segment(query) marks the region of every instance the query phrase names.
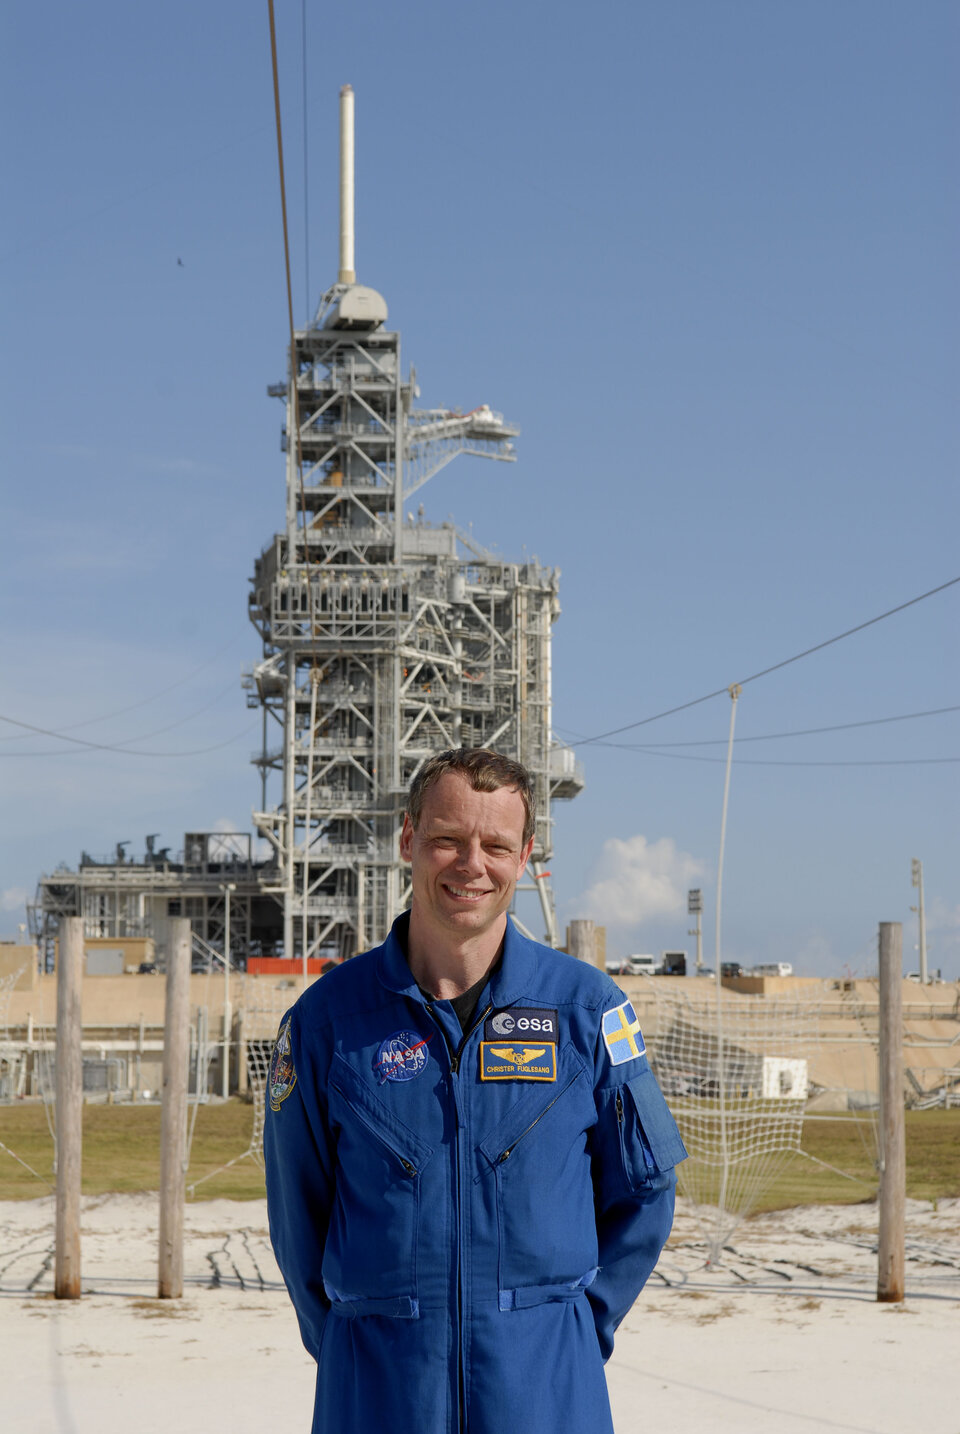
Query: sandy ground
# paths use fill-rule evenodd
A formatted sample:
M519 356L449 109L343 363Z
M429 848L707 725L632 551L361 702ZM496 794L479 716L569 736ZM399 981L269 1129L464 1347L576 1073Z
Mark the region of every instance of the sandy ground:
M734 1234L721 1267L710 1270L692 1211L681 1203L673 1236L647 1289L621 1328L608 1375L617 1434L726 1434L807 1434L814 1430L883 1434L960 1434L960 1201L908 1204L907 1294L902 1306L876 1303L876 1208L869 1205L801 1209L744 1222ZM0 1204L0 1346L3 1352L2 1429L33 1434L179 1434L207 1431L308 1433L314 1368L303 1350L267 1239L264 1203L200 1202L187 1206L185 1256L186 1294L180 1302L156 1301L156 1196L90 1198L83 1207L83 1300L59 1303L52 1298L53 1198Z

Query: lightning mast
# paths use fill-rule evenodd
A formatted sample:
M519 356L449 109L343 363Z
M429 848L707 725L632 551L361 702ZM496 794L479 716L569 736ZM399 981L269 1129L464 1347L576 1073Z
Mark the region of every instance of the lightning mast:
M547 862L552 850L551 798L574 796L584 785L572 752L551 741L550 648L552 623L559 613L557 570L498 559L449 522L438 526L405 515L407 500L459 453L512 463L517 430L485 404L468 412L414 409L415 376L402 377L400 333L389 331L384 297L356 280L354 241L354 95L349 85L340 92L340 260L338 280L323 296L313 323L295 332L286 383L268 390L286 401L286 524L255 562L249 613L263 641L262 659L247 677L248 703L262 708L261 799L254 823L274 849L276 878L270 889L284 909L284 954L307 958L344 959L380 941L411 894L397 848L406 793L416 768L432 753L453 746L489 745L524 762L535 775L540 806L532 868L548 942L556 945L556 924Z

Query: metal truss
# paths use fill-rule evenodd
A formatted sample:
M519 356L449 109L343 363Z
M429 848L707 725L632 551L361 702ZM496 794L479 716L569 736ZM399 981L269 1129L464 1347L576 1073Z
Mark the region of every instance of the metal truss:
M399 334L380 327L359 328L342 319L350 286L336 285L324 297L314 325L296 333L288 382L269 391L286 399L286 525L256 560L249 611L263 643L262 659L247 676L248 703L263 710L262 749L253 759L261 774L261 799L254 823L270 846L276 876L268 887L283 908L285 954L345 959L381 940L410 895L397 847L406 793L416 769L432 753L454 745L487 745L525 762L536 778L540 808L532 870L548 942L556 945L556 923L546 862L552 851L551 798L575 796L584 783L571 753L550 738L550 628L558 613L558 573L535 562L512 564L496 558L451 524L436 526L404 516L408 499L460 453L513 462L515 429L485 405L468 412L414 409L415 374L402 378Z
M158 957L165 949L166 924L171 916L189 917L194 934L221 954L225 950L226 902L230 899L230 945L233 963L242 965L249 954L273 954L279 937L278 922L270 918L276 907L264 898L262 866L251 861L249 833L187 833L181 860L170 860L166 851L156 855L150 846L142 860L107 858L98 860L84 853L76 870L62 868L40 878L35 899L28 909L31 932L38 944L42 969L54 969L56 939L63 916L83 916L86 937L117 939L152 937L158 942Z

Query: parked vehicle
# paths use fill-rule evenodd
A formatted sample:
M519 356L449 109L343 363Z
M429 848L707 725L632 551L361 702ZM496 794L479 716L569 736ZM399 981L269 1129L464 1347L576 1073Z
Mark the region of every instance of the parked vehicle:
M611 958L606 961L605 966L608 973L614 975L656 975L661 973L661 959L653 954L633 954L625 957Z
M635 954L627 957L627 964L629 975L654 975L659 974L661 967L661 959L653 954Z

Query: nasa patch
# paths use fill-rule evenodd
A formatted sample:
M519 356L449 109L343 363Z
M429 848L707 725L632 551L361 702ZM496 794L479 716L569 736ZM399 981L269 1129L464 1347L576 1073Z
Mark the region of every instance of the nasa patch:
M483 1040L488 1041L509 1039L514 1041L545 1040L556 1043L558 1039L558 1012L552 1009L511 1007L495 1011L485 1020Z
M518 1041L484 1041L480 1047L480 1081L517 1080L540 1081L556 1081L556 1044L545 1040L539 1043Z
M419 1075L425 1069L427 1062L427 1044L430 1037L422 1037L413 1032L400 1030L382 1041L378 1049L374 1064L380 1083L409 1081Z
M292 1059L290 1037L291 1019L289 1015L280 1027L271 1058L268 1085L271 1110L278 1111L281 1104L295 1087L297 1079Z

